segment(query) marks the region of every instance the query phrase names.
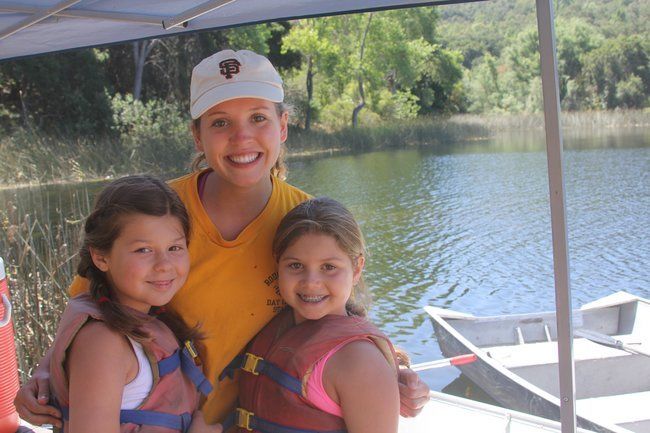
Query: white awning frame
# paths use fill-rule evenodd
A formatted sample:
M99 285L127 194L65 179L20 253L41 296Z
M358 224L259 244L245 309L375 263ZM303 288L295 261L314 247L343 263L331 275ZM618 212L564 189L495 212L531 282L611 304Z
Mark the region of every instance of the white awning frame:
M56 17L75 18L93 18L117 21L152 25L159 26L168 17L151 15L102 11L97 11L79 8L73 9L68 8L59 11L52 15ZM41 13L44 9L42 8L11 3L0 2L0 13L5 12L12 12L30 15Z
M29 4L19 4L14 1L0 0L0 61L22 58L42 54L164 37L184 33L229 28L246 25L343 14L368 12L422 6L433 6L458 3L477 2L487 0L272 0L159 0L28 0Z
M36 12L31 14L23 20L1 31L0 32L0 40L4 39L38 23L43 20L80 2L82 0L65 0L49 8L40 9Z

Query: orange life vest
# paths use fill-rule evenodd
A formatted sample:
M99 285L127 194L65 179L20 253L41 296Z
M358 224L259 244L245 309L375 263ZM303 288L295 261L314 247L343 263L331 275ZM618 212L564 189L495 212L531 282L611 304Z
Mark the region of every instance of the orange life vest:
M306 398L306 385L315 363L339 344L361 339L369 339L375 343L392 366L398 368L394 349L388 338L364 317L328 315L318 320L308 320L294 326L293 313L289 308L277 315L250 343L244 355L237 357L224 372L221 377L238 368L242 370L239 385L239 408L225 421L224 426L237 425L240 432L255 431L266 433L343 432L347 430L343 419L314 407Z
M152 389L141 405L137 409L120 411L120 433L140 432L145 433L175 433L187 431L191 422L191 416L199 402L199 391L205 395L213 389L194 361L195 353L190 343L181 349L175 336L164 323L148 315L142 329L150 335L152 339L141 343L149 361L154 379ZM61 318L54 343L50 365L50 382L55 403L62 411L64 422L64 431L66 430L69 401L69 392L67 376L64 367L67 350L81 328L90 320L103 320L102 315L96 304L86 292L70 300ZM133 314L144 314L132 310Z

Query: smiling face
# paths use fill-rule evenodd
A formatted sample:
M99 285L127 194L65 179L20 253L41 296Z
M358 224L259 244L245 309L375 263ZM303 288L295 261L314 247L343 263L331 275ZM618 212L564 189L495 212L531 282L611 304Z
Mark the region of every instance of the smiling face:
M91 257L96 267L106 273L118 301L122 304L143 312L148 312L151 306L160 306L168 303L185 282L189 269L189 257L186 238L181 224L178 218L169 214L162 216L153 216L141 214L119 216L123 220L119 236L115 240L110 250L106 253L91 249Z
M249 188L271 183L269 173L279 157L281 145L287 138L288 113L279 115L275 103L266 100L253 98L240 98L223 102L213 107L201 116L199 128L192 128L197 151L204 152L208 164L220 180L235 188Z
M334 237L318 233L308 233L299 237L283 252L278 261L278 279L281 296L293 309L295 322L300 323L306 320L317 320L329 314L338 315L346 315L346 304L352 293L353 288L359 281L364 263L364 256L359 256L354 262L340 247Z

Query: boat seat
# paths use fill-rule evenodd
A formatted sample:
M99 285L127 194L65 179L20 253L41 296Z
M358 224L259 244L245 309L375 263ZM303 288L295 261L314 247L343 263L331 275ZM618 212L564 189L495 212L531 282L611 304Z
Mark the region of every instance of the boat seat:
M557 342L540 342L517 345L486 347L482 348L492 358L500 362L508 369L527 366L553 364L558 363ZM573 345L574 357L574 361L577 362L588 360L610 358L620 356L629 356L628 352L599 344L583 338L576 338Z
M615 395L577 400L576 404L578 413L582 416L591 417L598 419L605 420L612 424L620 424L638 422L650 419L650 391L644 391L635 393Z

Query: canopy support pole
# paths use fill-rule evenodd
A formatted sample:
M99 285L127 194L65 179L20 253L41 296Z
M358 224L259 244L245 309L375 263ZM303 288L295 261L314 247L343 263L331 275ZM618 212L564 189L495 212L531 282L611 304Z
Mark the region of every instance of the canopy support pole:
M169 19L163 20L163 27L167 30L177 26L184 25L191 20L196 18L204 14L222 7L237 0L211 0L197 6Z
M552 230L556 312L557 322L560 396L560 419L562 433L575 433L576 429L574 365L573 358L573 339L572 306L569 273L568 247L565 205L565 188L563 174L563 146L560 119L560 110L559 91L552 0L536 0L544 109Z
M77 18L93 18L135 23L155 25L160 27L163 20L167 18L166 16L157 16L141 14L123 13L104 11L99 11L83 9L65 9L53 15L54 17ZM44 9L37 7L20 5L11 3L0 2L0 12L16 12L28 14L37 14L43 12Z
M67 0L59 3L48 9L46 9L6 29L4 32L0 33L0 40L4 39L47 18L82 1L80 0Z

